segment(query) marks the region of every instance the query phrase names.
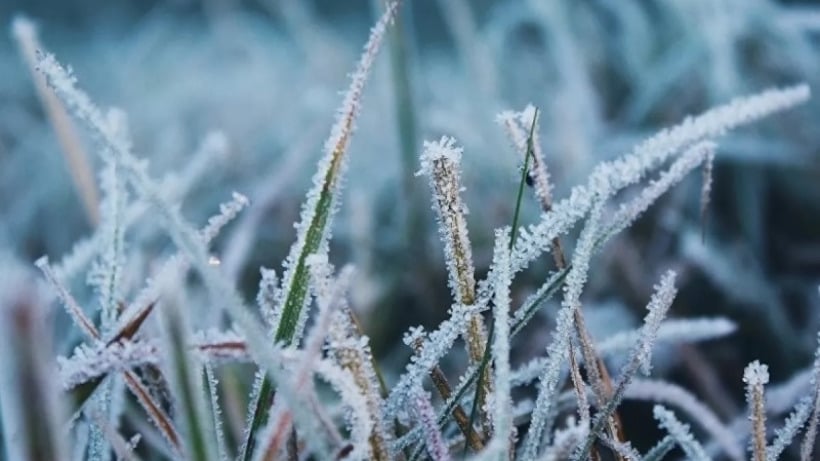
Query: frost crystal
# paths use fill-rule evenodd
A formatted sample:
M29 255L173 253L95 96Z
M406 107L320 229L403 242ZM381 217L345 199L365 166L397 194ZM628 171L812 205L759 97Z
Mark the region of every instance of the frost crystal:
M763 386L769 382L768 366L757 361L752 362L745 368L743 376L743 381L747 386L752 387Z

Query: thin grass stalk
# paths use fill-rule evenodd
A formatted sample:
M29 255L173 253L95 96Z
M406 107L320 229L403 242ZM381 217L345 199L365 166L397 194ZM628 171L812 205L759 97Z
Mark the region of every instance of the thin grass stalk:
M100 204L99 195L94 177L93 168L86 150L74 125L66 109L54 93L49 89L45 78L37 70L37 50L42 49L38 37L36 25L30 20L22 15L13 19L12 30L20 52L30 72L38 96L48 119L53 128L65 159L76 190L79 196L88 220L92 227L96 227L100 220L99 210Z
M655 291L647 307L648 311L641 332L639 340L634 344L630 353L628 362L623 366L617 386L613 389L608 390L608 399L598 404L599 411L596 415L588 438L572 459L584 460L593 448L593 444L599 433L609 426L610 433L617 429L616 423L611 422L614 418L614 414L621 400L635 373L641 368L648 374L651 349L657 336L657 332L677 293L674 283L676 273L669 271L662 278L659 284L655 286ZM615 456L621 456L616 451Z
M188 349L189 339L188 324L181 309L180 302L172 292L182 288L177 283L168 287L167 295L161 310L163 335L168 352L166 366L177 404L177 411L182 420L183 433L185 437L184 447L187 458L192 461L217 461L218 452L214 443L213 430L208 423L209 419L204 399L205 395L199 371L201 367Z
M668 453L673 449L675 444L675 440L671 436L667 435L659 442L648 451L643 457L643 461L659 461L665 458Z
M351 373L356 384L367 401L368 408L374 419L374 423L369 440L372 459L379 461L386 461L390 459L390 445L394 441L389 426L381 414L383 399L381 392L382 382L379 378L367 337L363 336L354 320L355 318L349 308L345 306L342 310L338 312L329 333L329 350L341 367Z
M279 315L273 341L289 344L298 336L300 325L304 323L309 280L306 260L309 255L320 252L324 249L329 238L333 212L338 205L338 192L343 176L347 149L359 111L361 97L366 81L388 25L397 11L399 2L392 2L372 30L339 112L337 120L325 145L325 157L319 162L319 169L314 178L314 187L308 194L304 205L296 243L292 247L286 263L287 268L283 281L282 297L278 302ZM254 448L254 435L267 421L274 390L273 384L266 376L261 384L258 400L253 403L251 425L247 433L248 439L243 444L245 450L241 456L244 461L249 461Z
M462 192L460 163L463 149L456 146L453 138L442 137L438 142L425 142L421 160L421 169L419 173L427 175L433 194L433 206L437 215L440 239L444 245L446 263L448 268L449 284L455 303L465 306L473 306L476 300L475 283L475 270L472 257L472 250L465 217L466 208L461 197ZM471 365L482 364L487 353L488 336L485 330L483 319L479 313L475 313L470 316L464 337ZM472 431L472 423L483 407L482 403L490 388L489 372L485 366L481 369L482 377L477 388L477 397L465 435L469 438Z
M512 271L510 270L511 232L509 228L504 228L496 231L494 260L493 264L497 269L497 275L493 313L495 337L492 343L492 348L494 367L493 409L492 413L493 439L501 459L509 458L509 451L514 448L513 440L514 430L512 410L513 404L510 379L511 372L510 359L510 312L511 306L510 289L512 282Z
M758 361L754 361L748 365L744 371L743 381L746 385L746 398L750 410L749 418L752 423L752 438L750 442L750 450L754 461L766 461L766 414L765 407L764 386L769 380L768 367Z
M213 425L217 451L219 461L228 461L227 447L223 425L222 410L219 401L219 396L218 381L213 370L213 366L206 361L203 365L203 376L210 400L210 414L212 417L212 425Z
M475 417L475 404L469 417L461 405L456 403L451 410L452 416L461 432L465 437L465 449L469 448L477 452L483 449L484 445L481 434L478 433L472 423ZM452 399L453 393L452 388L448 381L444 372L439 365L435 365L429 372L430 379L439 394L444 401L448 401ZM419 338L413 345L416 354L421 352L421 339ZM479 376L484 374L483 370L479 370Z

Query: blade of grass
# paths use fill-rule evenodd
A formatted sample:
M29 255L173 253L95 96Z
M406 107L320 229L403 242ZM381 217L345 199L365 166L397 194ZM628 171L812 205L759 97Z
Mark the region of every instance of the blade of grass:
M38 36L36 25L26 17L19 16L13 19L12 30L20 52L30 72L38 97L57 138L74 184L87 216L91 228L98 226L100 219L99 213L100 201L92 163L76 128L65 107L48 86L45 77L36 71L37 65L36 51L42 48Z
M298 338L300 327L304 323L309 281L309 276L306 260L309 255L319 252L328 244L330 224L337 200L337 194L344 170L347 149L358 113L362 91L388 25L398 8L398 2L392 2L372 30L345 97L337 119L325 147L326 155L320 162L314 181L314 188L308 193L302 216L302 222L299 226L299 234L288 258L288 268L283 281L283 296L278 307L280 313L273 341L289 344ZM267 375L261 384L258 397L253 405L251 421L246 433L246 438L241 459L249 461L252 455L255 443L254 437L257 431L266 424L274 393L274 385Z
M189 354L188 343L189 332L187 323L178 300L174 299L174 295L166 296L166 300L161 309L165 343L169 353L165 364L175 396L176 407L178 414L182 419L183 434L185 438L185 453L190 461L215 461L217 457L213 441L213 431L207 428L208 419L199 370L199 363Z
M538 110L536 107L527 141L527 151L525 156L518 188L509 243L509 249L512 250L516 239L519 222L521 205L523 200L523 194L527 181L530 157L533 155L533 137L537 119ZM474 423L482 398L481 392L484 387L483 379L490 360L491 352L491 346L494 335L494 322L489 327L488 337L480 365L478 371L478 381L469 420L469 429L473 431ZM465 445L463 457L466 457L467 445Z

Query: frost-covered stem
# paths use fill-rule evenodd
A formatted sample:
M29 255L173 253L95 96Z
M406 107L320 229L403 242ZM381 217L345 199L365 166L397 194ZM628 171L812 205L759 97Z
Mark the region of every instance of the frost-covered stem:
M428 452L431 458L435 461L450 461L450 457L449 450L436 423L435 413L430 400L430 395L424 389L419 386L412 394L411 408L419 424L422 428L426 439Z
M102 226L104 248L101 252L97 267L92 269L92 273L99 271L101 276L97 287L100 294L101 322L103 335L116 324L119 313L118 301L121 295L120 290L124 249L124 236L125 232L124 213L127 202L127 193L124 179L121 174L121 169L115 160L107 165L103 172L102 179L103 189L105 194L102 205Z
M383 400L380 394L380 386L373 363L372 353L368 342L368 338L360 335L350 316L349 308L345 307L336 312L328 337L329 341L328 349L342 368L350 372L356 384L366 399L369 412L374 418L372 431L370 435L370 458L379 461L385 461L390 459L389 447L393 440L388 422L384 418L381 411Z
M223 427L222 410L219 401L218 381L216 377L211 364L207 362L203 363L204 373L204 377L210 399L210 406L216 440L216 444L218 452L218 457L220 461L228 461L227 449Z
M513 403L511 393L510 377L511 373L510 358L510 286L512 282L512 275L510 268L509 228L496 230L493 265L496 269L495 294L493 313L494 322L492 351L494 368L494 388L492 392L493 416L492 420L493 428L493 438L503 449L505 454L510 446L514 428L512 416Z
M749 418L752 423L752 439L750 443L750 452L752 453L754 461L766 461L766 421L764 391L764 385L768 383L769 379L768 367L758 361L754 361L748 365L744 371L743 381L746 385L746 397L750 410Z
M265 322L265 326L270 332L272 337L274 334L276 323L276 314L275 312L276 300L279 296L278 278L275 270L262 267L260 267L260 279L259 286L256 298L257 305L260 311L262 317Z
M552 185L550 181L550 175L546 165L540 138L540 111L534 106L529 103L523 111L519 112L506 111L501 113L497 116L497 122L503 125L513 146L522 157L531 154L532 167L528 173L533 185L535 195L544 212L548 212L552 207ZM530 130L532 135L528 135L526 130Z
M119 303L121 296L121 285L124 248L124 212L127 205L127 193L124 176L116 157L107 160L101 175L102 188L104 196L101 206L101 218L100 229L102 237L102 244L97 261L87 276L99 295L100 313L100 330L104 336L115 326L120 312ZM110 457L110 448L103 429L98 423L91 427L90 436L90 453L89 458L93 461L108 461ZM111 380L106 378L101 385L102 389L94 396L92 406L102 415L110 416L111 409L109 404L113 390ZM126 116L122 111L110 110L107 118L114 132L123 137L128 136Z
M599 356L596 350L594 342L587 328L579 299L577 307L573 311L573 323L577 337L581 345L581 353L584 358L586 371L599 407L606 405L611 399L613 392L613 388L610 376L605 363ZM620 419L614 407L605 420L607 432L615 442L621 442L623 437L620 432Z
M69 168L71 176L89 221L94 228L99 222L99 196L94 178L93 168L76 128L64 106L47 85L46 79L36 71L37 65L37 50L42 49L38 37L36 24L24 16L16 16L12 22L12 34L17 42L17 46L31 73L39 99L53 128Z
M568 343L569 368L571 379L578 403L578 412L581 424L590 424L590 407L587 396L586 386L580 371L572 339Z
M581 352L584 360L588 378L590 382L599 406L604 404L608 400L612 390L611 382L604 363L599 359L594 342L586 326L585 319L581 310L581 304L573 311L573 324L581 346Z
M85 314L81 307L64 285L60 282L49 263L48 256L43 256L35 261L35 265L42 271L46 279L56 291L57 295L74 322L83 332L89 339L99 339L99 333L96 327L93 323Z
M574 312L580 308L580 297L587 279L587 275L604 202L599 200L595 205L586 225L581 233L573 258L572 266L567 277L564 300L556 318L556 325L552 341L548 347L548 358L540 377L536 402L533 410L530 428L524 443L522 454L523 459L534 459L538 453L555 397L564 357L568 350L568 346L574 323Z
M461 182L461 160L463 148L456 146L454 138L443 137L438 141L425 141L419 174L428 176L431 189L433 193L433 208L437 215L439 235L445 248L445 258L449 275L448 282L455 302L467 306L472 306L476 302L475 281L475 271L467 225L465 217L467 210L461 196L463 189ZM481 314L475 313L469 318L465 338L467 349L471 364L481 364L487 344L487 335ZM479 381L482 385L477 394L479 410L492 385L487 369Z
M675 272L667 271L655 287L655 291L647 307L648 312L644 320L639 339L632 348L627 362L622 368L618 384L614 390L609 390L607 400L598 402L599 411L596 415L589 437L573 459L586 459L587 455L600 431L606 426L612 427L612 416L623 398L624 393L638 369L642 370L644 374L648 374L650 369L650 361L652 348L657 338L658 330L677 293L674 283L675 279ZM611 434L616 432L610 429ZM621 441L613 439L617 442Z
M433 207L438 219L438 228L441 239L445 247L445 258L448 269L450 290L456 303L470 305L475 301L475 279L471 248L465 216L466 208L461 197L462 187L460 179L462 148L456 146L453 138L443 137L437 142L424 141L424 150L421 157L421 168L417 175L424 174L428 176L433 195Z
M339 204L339 192L346 164L346 152L358 116L363 90L387 28L398 8L398 1L387 6L386 10L372 29L337 115L336 121L324 146L324 156L320 161L313 180L313 185L302 208L300 222L297 226L297 239L291 248L285 263L281 294L276 303L276 324L274 341L297 344L307 317L306 307L308 288L306 259L310 254L326 252L334 213ZM273 393L273 384L265 379L260 390L260 398L253 409L252 430L248 433L251 438L254 431L265 424ZM248 448L242 459L247 461L253 449L253 440L247 440L244 445Z
M812 459L812 454L814 447L818 429L818 424L820 424L820 334L818 334L818 347L815 353L815 358L813 366L811 381L813 385L813 408L804 439L801 445L801 461L807 461Z
M100 428L105 438L116 455L118 460L127 461L135 461L139 459L134 452L136 445L141 438L140 434L135 435L131 441L126 441L123 437L110 423L101 413L97 412L93 413L86 411L86 414L93 423Z
M458 427L464 435L468 446L473 450L477 452L484 448L484 444L481 436L471 424L469 416L460 404L455 403L452 410L452 415ZM447 401L453 398L452 388L444 372L437 363L430 369L429 374L432 383L443 400ZM416 338L412 346L417 355L422 353L422 338Z
M211 461L217 459L217 449L212 435L216 433L211 427L200 373L201 365L195 356L189 352L189 323L181 305L179 291L181 287L178 281L164 281L169 285L165 288L161 311L161 322L165 349L168 353L162 362L168 377L177 403L177 411L182 423L183 433L185 437L185 453L191 461Z
M713 181L714 159L715 159L714 150L707 155L707 157L703 166L702 184L700 202L700 219L703 233L705 233L707 217L711 196L712 185Z
M388 26L397 10L398 2L390 4L372 30L355 70L351 77L351 83L345 95L329 137L324 146L324 156L320 161L313 179L313 186L307 195L297 227L297 240L291 248L285 263L285 272L283 276L281 298L277 304L281 311L275 340L289 343L298 338L306 317L305 306L308 291L306 258L311 254L323 252L329 238L332 219L339 202L339 192L346 164L347 150L359 112L363 90Z
M462 148L456 146L453 138L443 137L438 141L424 143L424 150L421 157L421 169L419 173L427 175L433 192L433 206L438 219L439 234L445 249L445 255L449 276L449 284L455 303L469 305L475 304L475 271L465 215L466 209L461 196L463 189L460 179ZM472 363L481 362L486 342L486 334L481 316L476 313L470 320L466 339L468 350Z
M661 405L656 405L653 410L654 417L659 423L660 427L667 430L669 434L682 449L689 460L696 461L707 461L711 460L702 446L691 434L689 425L681 423L673 413Z

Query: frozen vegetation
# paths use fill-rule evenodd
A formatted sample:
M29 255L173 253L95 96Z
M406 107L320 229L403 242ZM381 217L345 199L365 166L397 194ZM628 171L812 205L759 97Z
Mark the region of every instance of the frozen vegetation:
M150 7L101 8L76 0L82 19L75 29L59 17L67 6L38 1L18 4L0 51L0 292L0 460L71 460L506 460L816 459L820 409L820 189L817 185L820 107L811 95L820 80L820 8L770 0L447 0L363 1L150 2ZM53 5L55 16L31 19Z

